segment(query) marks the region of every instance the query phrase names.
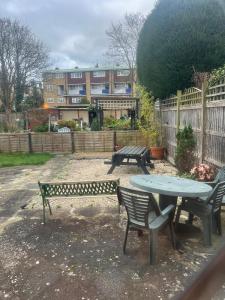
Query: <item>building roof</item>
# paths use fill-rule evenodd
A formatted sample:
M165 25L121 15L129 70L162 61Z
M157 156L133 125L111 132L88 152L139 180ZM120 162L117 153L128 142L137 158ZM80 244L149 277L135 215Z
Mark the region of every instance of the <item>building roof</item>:
M47 70L44 72L42 73L69 73L82 72L99 71L117 70L129 70L129 68L125 66L109 66L107 67L103 67L85 68L76 68L78 67L71 69L63 69L57 68L53 70Z

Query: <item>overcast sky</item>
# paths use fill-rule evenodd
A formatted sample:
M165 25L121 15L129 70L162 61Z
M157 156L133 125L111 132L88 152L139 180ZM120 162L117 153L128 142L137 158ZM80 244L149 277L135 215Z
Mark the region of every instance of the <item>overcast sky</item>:
M126 13L133 13L140 12L144 14L148 14L154 6L155 0L0 0L0 17L7 17L19 19L24 24L28 25L30 28L49 48L54 67L67 68L72 68L76 66L85 67L94 66L97 62L101 65L106 62L105 53L107 50L107 37L105 32L110 26L111 22L116 23Z

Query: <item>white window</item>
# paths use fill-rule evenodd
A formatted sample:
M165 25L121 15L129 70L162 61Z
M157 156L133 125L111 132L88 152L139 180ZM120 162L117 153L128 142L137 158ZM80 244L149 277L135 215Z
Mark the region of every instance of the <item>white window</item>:
M117 76L129 76L130 75L130 71L128 70L118 70L117 72Z
M105 71L94 71L93 73L93 77L105 77Z
M60 103L64 103L65 101L65 99L63 98L55 98L55 102Z
M64 85L58 85L57 88L58 96L63 96L64 94Z
M56 73L55 76L56 79L59 79L64 78L64 74L62 73Z
M54 103L54 98L47 98L47 102L50 103Z
M49 84L45 86L47 92L54 92L54 85Z
M80 103L81 103L81 97L73 97L71 101L71 102L75 104Z
M82 73L81 72L77 72L75 73L71 73L70 76L72 78L82 78Z
M91 87L91 94L102 94L102 92L105 88L105 84L92 84Z
M126 92L127 87L128 89L128 84L124 83L115 83L115 87L114 92L116 94L125 94Z
M68 89L69 95L79 95L81 90L83 90L83 85L69 85L68 88L69 86L69 91Z

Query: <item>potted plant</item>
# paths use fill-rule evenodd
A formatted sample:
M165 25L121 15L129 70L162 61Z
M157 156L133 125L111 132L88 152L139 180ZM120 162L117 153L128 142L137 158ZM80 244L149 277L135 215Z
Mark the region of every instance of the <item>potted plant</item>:
M140 98L140 107L141 105L140 114L140 119L138 123L138 127L146 138L147 145L150 149L150 153L152 158L160 160L164 158L164 148L162 145L162 135L160 123L155 113L155 106L154 99L151 94L144 87L140 86L138 86L138 91Z

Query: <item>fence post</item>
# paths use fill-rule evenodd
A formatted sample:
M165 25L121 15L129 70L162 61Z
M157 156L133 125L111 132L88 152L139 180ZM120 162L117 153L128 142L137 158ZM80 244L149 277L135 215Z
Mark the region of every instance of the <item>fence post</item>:
M75 132L71 131L71 152L74 153L75 153L75 146L74 137L74 133Z
M29 153L32 153L33 152L32 145L32 139L31 132L28 132L28 147Z
M207 118L206 103L206 95L208 87L208 82L206 81L205 80L202 84L202 91L201 108L201 137L200 154L200 161L201 163L204 161L205 155L205 143L206 125Z
M183 91L179 90L177 92L177 108L176 123L176 132L178 132L180 128L180 104L181 102L182 92Z

